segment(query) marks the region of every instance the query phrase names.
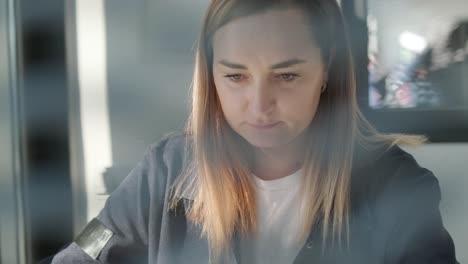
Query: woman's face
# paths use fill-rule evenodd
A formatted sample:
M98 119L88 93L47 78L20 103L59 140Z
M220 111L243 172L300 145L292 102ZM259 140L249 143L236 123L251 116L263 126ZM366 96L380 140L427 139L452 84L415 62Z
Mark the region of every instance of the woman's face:
M271 9L265 12L233 20L216 31L213 41L213 72L216 88L225 118L232 129L254 146L261 148L275 148L284 146L290 143L304 132L314 117L319 102L322 86L326 75L320 52L313 39L307 19L299 9L291 8L282 10Z

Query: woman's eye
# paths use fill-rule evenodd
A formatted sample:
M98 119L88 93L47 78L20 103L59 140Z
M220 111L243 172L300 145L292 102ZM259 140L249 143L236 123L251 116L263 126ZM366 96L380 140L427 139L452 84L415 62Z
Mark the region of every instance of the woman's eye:
M284 74L280 74L279 77L280 78L285 81L292 81L298 77L299 77L299 75L294 73L282 73Z
M243 76L240 74L229 74L224 76L226 78L227 78L232 81L237 82L241 81Z

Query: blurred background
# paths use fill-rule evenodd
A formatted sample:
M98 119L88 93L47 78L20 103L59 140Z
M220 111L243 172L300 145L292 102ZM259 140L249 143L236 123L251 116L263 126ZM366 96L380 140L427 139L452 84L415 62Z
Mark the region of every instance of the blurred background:
M193 64L193 49L208 0L108 0L0 0L0 147L2 151L0 158L0 263L33 263L54 253L69 242L101 209L108 195L140 160L147 146L168 132L183 128L187 115ZM468 126L468 66L467 27L468 13L465 0L393 0L349 0L341 3L349 25L354 47L365 45L365 50L355 50L358 79L358 99L363 109L418 110L418 118L431 120L431 111L458 111L457 118L444 114L443 119L455 122L454 128ZM421 133L429 135L435 130L447 136L416 148L405 148L424 166L433 171L440 181L443 197L441 208L445 226L454 238L458 260L462 263L468 262L468 172L468 141L463 129L454 137L435 122L432 130ZM405 132L404 123L395 118L391 122L399 128L394 132Z

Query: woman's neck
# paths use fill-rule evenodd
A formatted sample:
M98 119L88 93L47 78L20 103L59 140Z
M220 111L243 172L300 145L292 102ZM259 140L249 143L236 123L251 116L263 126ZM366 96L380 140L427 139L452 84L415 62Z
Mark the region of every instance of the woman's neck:
M254 174L259 178L265 180L273 180L281 178L290 175L298 170L302 167L304 157L303 153L300 149L297 144L290 144L284 148L283 146L275 149L260 149L256 148L254 152L254 160L252 172Z

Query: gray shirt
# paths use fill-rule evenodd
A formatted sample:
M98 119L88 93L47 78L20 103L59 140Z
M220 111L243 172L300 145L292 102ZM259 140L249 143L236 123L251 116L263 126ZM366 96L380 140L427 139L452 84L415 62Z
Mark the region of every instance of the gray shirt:
M319 227L313 229L295 259L294 263L424 263L456 263L454 246L451 238L443 226L439 211L440 191L437 180L430 171L419 166L411 155L396 147L387 150L368 152L361 149L356 150L351 178L350 244L346 249L329 245L323 252ZM189 157L184 134L174 133L163 138L160 142L149 147L143 159L108 198L104 207L97 217L95 222L87 228L78 239L56 254L52 263L56 264L75 263L154 263L163 264L186 263L208 263L208 244L206 238L202 237L200 227L186 218L184 208L191 198L186 196L176 210L169 210L168 205L170 189ZM229 264L241 259L238 257L240 238L234 235L232 250L227 257Z

